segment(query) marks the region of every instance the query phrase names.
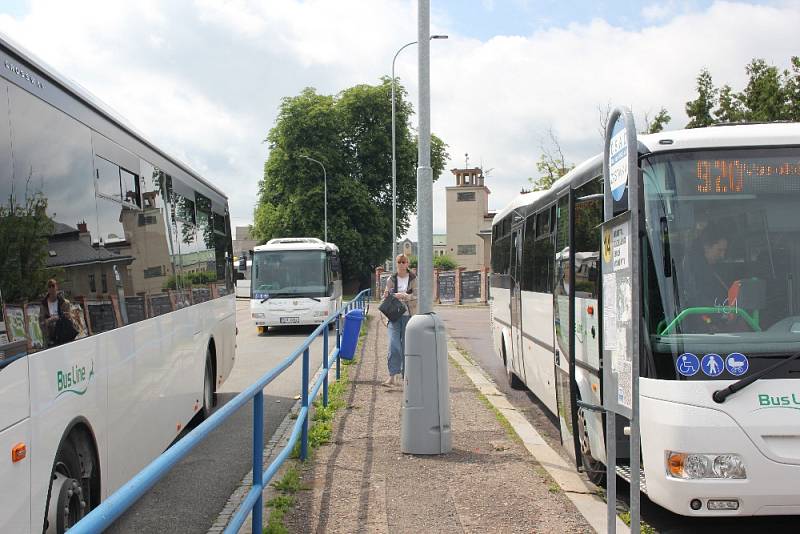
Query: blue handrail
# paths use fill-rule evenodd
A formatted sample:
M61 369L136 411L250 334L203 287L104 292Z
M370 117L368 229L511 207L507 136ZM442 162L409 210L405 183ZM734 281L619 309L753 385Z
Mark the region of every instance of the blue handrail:
M253 486L225 529L225 534L238 532L248 514L252 512L252 534L261 534L263 529L262 496L264 489L289 455L297 442L301 438L301 460L306 460L308 452L308 428L309 404L323 388L323 406L328 405L328 375L331 359L336 362L336 378L340 379L341 318L353 308L364 309L371 290L367 289L358 294L356 298L342 306L315 329L297 349L277 366L259 378L256 382L233 398L152 462L71 528L70 534L85 534L99 532L107 528L216 428L252 398L253 402ZM263 389L302 355L303 359L301 405L293 430L287 444L267 469L263 472L263 424L264 404ZM309 345L323 332L323 371L309 394ZM328 325L336 321L336 346L333 352L328 356Z

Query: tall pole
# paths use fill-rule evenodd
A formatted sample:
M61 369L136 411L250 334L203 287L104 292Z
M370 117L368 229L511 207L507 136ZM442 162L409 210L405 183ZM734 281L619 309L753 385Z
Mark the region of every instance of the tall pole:
M396 192L396 139L395 116L395 63L398 56L401 51L409 46L416 44L416 40L402 46L395 54L392 61L391 88L391 113L392 147L392 251L390 261L392 272L396 272L395 258L397 254L396 249L396 201L397 197Z
M395 63L397 58L401 51L408 47L417 43L417 41L413 41L402 46L395 54L392 61L391 82L391 119L392 141L392 243L391 266L391 271L396 272L395 258L397 254L396 245L397 241L396 234L396 201L397 197L396 192L396 135L395 118L396 114L395 107L395 86L396 82L395 71ZM429 39L447 39L449 35L432 35Z
M432 185L430 111L430 0L418 0L418 26L419 114L419 126L417 184L418 232L418 264L419 314L431 313L433 306L432 208Z
M327 244L328 241L327 226L327 178L326 171L325 167L323 163L315 159L305 155L301 155L300 157L316 163L322 167L324 176L324 240Z

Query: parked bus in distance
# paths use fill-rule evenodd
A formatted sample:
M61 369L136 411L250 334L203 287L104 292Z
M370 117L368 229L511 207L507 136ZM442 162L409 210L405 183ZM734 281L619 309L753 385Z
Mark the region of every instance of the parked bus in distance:
M638 136L642 239L632 241L639 252L641 319L633 324L639 328L640 346L630 349L640 360L641 487L654 502L675 513L690 516L800 515L800 358L800 245L800 123L708 127ZM604 479L606 458L604 427L600 412L578 408L578 404L602 405L601 349L607 336L624 339L624 333L602 331L601 312L615 302L605 303L600 268L603 197L602 155L586 160L546 191L521 194L494 217L492 235L492 329L494 343L512 386L529 388L559 421L563 445L596 483ZM623 433L628 420L617 421L618 474L625 476L630 468L628 439ZM745 387L731 394L724 390L733 384Z
M235 329L232 248L227 198L220 190L144 138L93 97L0 36L0 299L3 311L0 332L0 533L63 533L159 455L195 416L211 412L216 391L234 365Z
M252 260L244 256L238 258L236 265L236 288L235 290L236 298L242 298L251 299L251 280Z
M292 325L313 325L321 323L342 305L342 287L339 251L335 244L324 242L316 238L279 238L270 240L267 244L255 247L252 263L251 315L260 333L266 333L270 327Z

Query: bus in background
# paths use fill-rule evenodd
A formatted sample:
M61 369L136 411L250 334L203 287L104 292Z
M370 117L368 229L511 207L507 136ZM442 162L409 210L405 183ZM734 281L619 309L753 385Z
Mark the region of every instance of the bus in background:
M244 251L244 255L236 259L236 288L235 290L236 298L242 298L251 299L251 280L252 260L249 258L253 255L251 253L248 258L248 253Z
M338 248L333 243L326 243L316 238L280 238L270 240L267 244L255 247L252 262L252 280L251 315L260 333L266 333L271 326L301 325L315 325L321 323L342 305L342 291L341 268Z
M185 165L167 155L94 98L4 38L0 37L0 154L0 302L3 312L0 344L0 532L62 533L163 452L195 416L211 413L217 389L230 373L235 357L235 305L230 224L226 195Z
M642 487L652 501L680 515L704 516L800 514L800 360L794 358L800 351L800 230L800 124L765 124L710 127L640 136L638 145L642 184L641 239L632 242L640 250L641 320L633 322L640 330L641 347L630 348L639 357ZM546 191L520 195L493 219L492 332L497 354L505 364L511 386L528 387L559 420L563 445L596 483L604 479L606 458L604 428L600 413L579 408L577 401L600 406L602 388L601 347L607 336L624 340L624 334L603 332L599 315L606 306L599 271L601 244L599 226L603 221L602 155L598 155L575 168ZM628 440L623 434L627 422L617 422L618 474L625 475L630 466ZM756 380L731 395L722 391L742 379Z

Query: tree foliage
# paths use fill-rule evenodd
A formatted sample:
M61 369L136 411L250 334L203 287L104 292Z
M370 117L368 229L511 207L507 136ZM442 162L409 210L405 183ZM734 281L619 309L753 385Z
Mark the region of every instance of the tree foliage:
M262 242L275 237L306 236L324 238L324 184L322 167L299 156L306 155L322 162L327 173L327 198L328 240L339 245L345 278L366 281L367 275L391 253L392 190L391 153L391 79L385 76L379 85L358 85L344 90L336 95L321 95L312 88L305 89L298 96L283 98L276 123L267 136L269 154L259 186L259 196L254 215L253 235ZM408 124L413 111L402 85L396 84L397 234L402 235L408 228L410 215L416 211L416 175L417 153L416 136ZM431 163L434 179L438 178L448 157L445 143L436 136L431 137Z
M737 92L727 83L719 89L715 88L710 74L707 69L703 69L697 79L697 98L686 103L686 112L690 119L687 128L700 127L723 123L789 121L800 121L800 58L794 55L790 62L790 68L781 72L777 67L770 65L763 59L753 59L745 68L749 80L743 90Z
M46 289L46 282L49 278L58 276L59 270L45 268L48 251L48 237L53 231L53 222L46 213L48 201L41 193L26 194L25 198L22 203L18 203L16 195L12 193L7 206L0 206L0 285L3 289L2 297L5 303L20 303L27 301L40 300Z
M433 264L434 268L439 270L446 271L454 270L458 265L454 259L448 255L438 255L433 257Z
M532 190L537 191L547 190L560 178L574 168L574 164L567 164L559 142L552 129L548 130L549 140L547 145L543 142L540 146L542 152L536 166L539 176L538 178L528 178L533 185Z

